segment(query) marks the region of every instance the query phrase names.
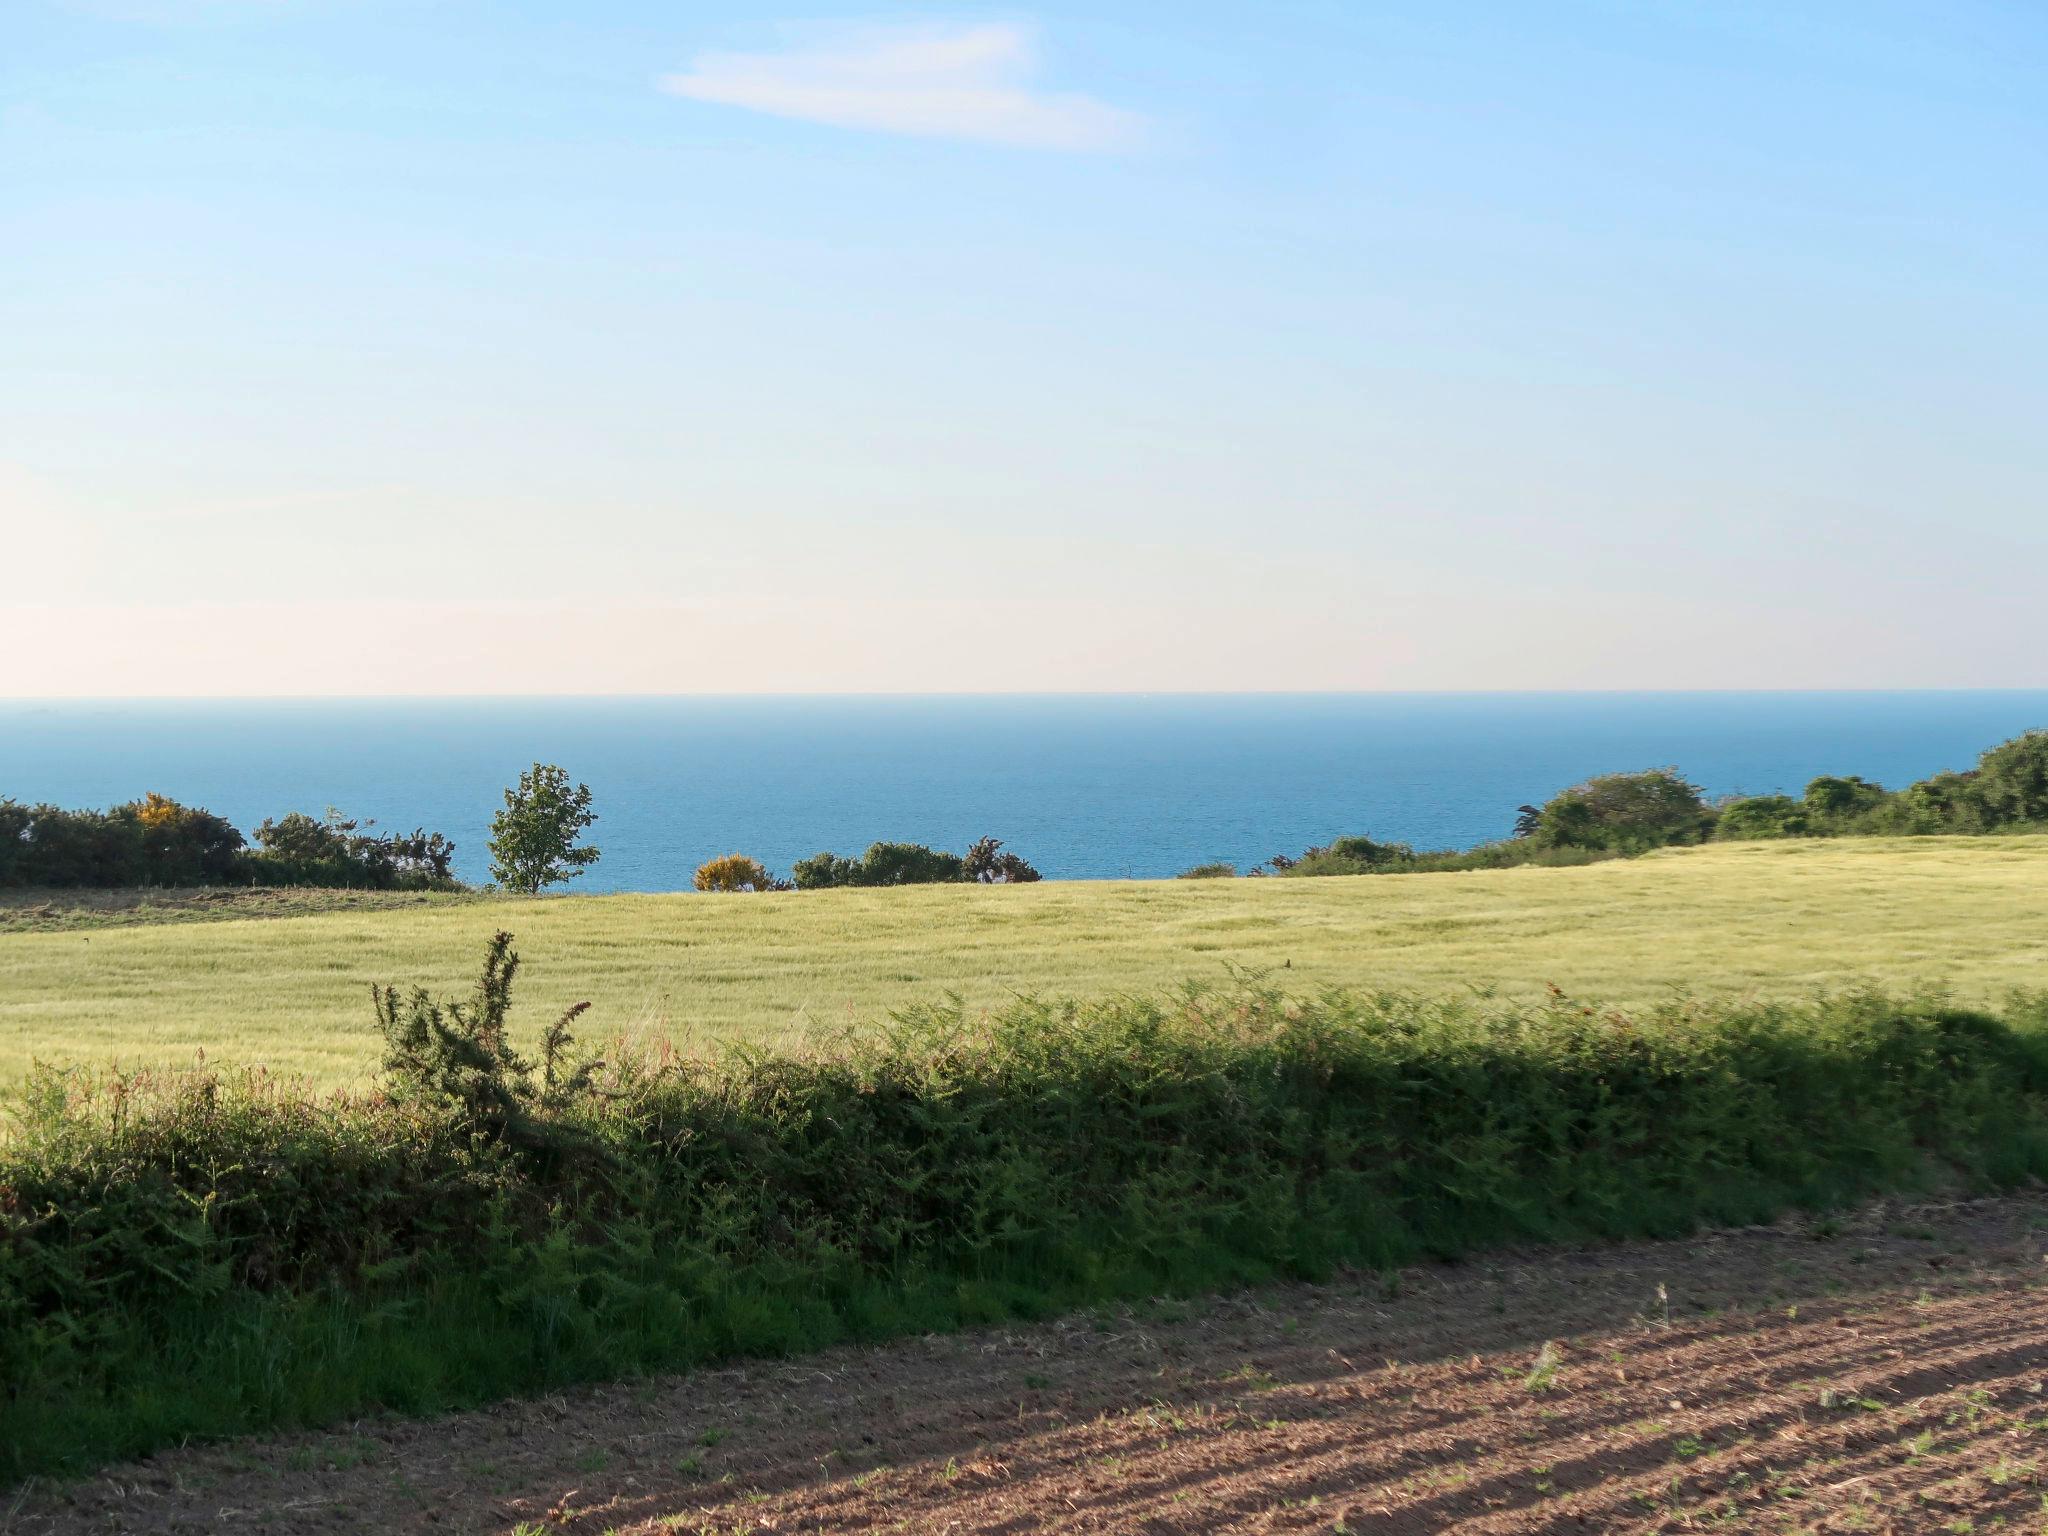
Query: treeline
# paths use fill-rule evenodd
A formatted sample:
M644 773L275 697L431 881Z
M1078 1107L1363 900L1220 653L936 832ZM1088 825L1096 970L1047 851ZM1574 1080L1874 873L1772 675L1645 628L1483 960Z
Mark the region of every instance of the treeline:
M1542 805L1522 805L1512 836L1465 850L1418 850L1407 844L1350 835L1292 856L1279 855L1248 873L1299 876L1451 871L1533 865L1568 865L1639 854L1663 847L1757 839L1990 833L2048 826L2048 730L2033 730L1985 751L1974 769L1939 773L1894 791L1861 776L1822 776L1810 781L1802 795L1733 796L1713 801L1674 768L1602 775L1566 789ZM1229 864L1210 864L1188 870L1182 878L1228 877L1237 873Z
M106 1075L40 1069L18 1097L15 1133L0 1146L0 1484L187 1440L384 1411L433 1411L582 1380L1047 1313L1058 1307L1399 1264L1513 1242L1672 1234L1700 1221L1746 1222L1938 1176L1978 1188L2048 1175L2048 999L2014 997L1995 1013L1866 994L1788 1005L1675 1001L1637 1015L1558 997L1540 1005L1325 991L1293 998L1260 988L1080 1003L1024 999L983 1020L957 1004L791 1058L737 1046L705 1057L578 1047L570 1011L526 1059L508 1045L516 959L501 934L470 997L439 1002L420 990L378 990L385 1074L370 1094L301 1099L264 1074Z
M727 893L962 883L1008 884L1036 882L1042 878L1038 870L1020 856L1003 848L1002 840L985 835L960 854L908 842L876 842L857 858L824 851L794 863L791 879L778 878L752 856L734 853L709 860L696 871L693 884L697 891Z
M299 811L260 823L251 842L230 821L152 792L140 800L102 810L72 810L0 799L0 887L106 888L217 885L326 886L384 890L453 888L453 843L437 832L380 833L331 809L318 818Z
M1037 882L1042 875L1018 854L1004 850L1001 839L985 836L973 843L964 855L904 842L876 842L858 858L847 858L826 851L796 862L791 872L796 889L950 883L1004 884Z

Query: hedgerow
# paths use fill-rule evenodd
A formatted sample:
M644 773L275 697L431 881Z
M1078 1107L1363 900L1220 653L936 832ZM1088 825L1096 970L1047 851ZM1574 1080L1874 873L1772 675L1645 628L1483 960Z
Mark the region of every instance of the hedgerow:
M625 1047L578 1059L562 1022L536 1065L504 1042L513 957L498 944L479 999L460 1006L380 992L389 1078L378 1092L313 1100L258 1072L131 1074L40 1071L22 1092L0 1171L0 1478L72 1468L192 1437L327 1420L375 1408L425 1412L585 1380L1044 1312L1060 1306L1460 1254L1494 1243L1669 1233L1913 1184L1936 1169L1990 1186L2047 1173L2048 1001L2018 997L2000 1015L1871 993L1789 1005L1680 1003L1632 1015L1557 996L1541 1007L1334 991L1296 998L1259 984L1088 1004L1025 1000L992 1019L930 1008L799 1056L731 1048L703 1061Z

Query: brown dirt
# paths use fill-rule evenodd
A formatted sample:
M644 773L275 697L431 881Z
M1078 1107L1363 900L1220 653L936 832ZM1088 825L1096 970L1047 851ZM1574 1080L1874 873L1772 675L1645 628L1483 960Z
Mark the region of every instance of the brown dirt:
M385 1531L639 1533L1303 1531L1495 1533L1683 1530L1966 1531L2048 1530L2048 1195L1873 1208L1841 1223L1804 1222L1593 1251L1522 1253L1324 1287L1284 1288L583 1391L425 1423L367 1421L341 1430L166 1454L63 1489L29 1489L0 1512L0 1528L24 1533Z

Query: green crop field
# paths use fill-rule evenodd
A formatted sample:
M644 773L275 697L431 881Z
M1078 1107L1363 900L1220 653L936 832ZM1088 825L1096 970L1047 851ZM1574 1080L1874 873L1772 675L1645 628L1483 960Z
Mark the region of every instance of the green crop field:
M592 1000L586 1035L653 1031L685 1043L732 1035L770 1043L883 1018L890 1010L956 993L975 1009L1024 993L1094 996L1227 977L1230 965L1267 969L1292 990L1334 983L1440 992L1482 987L1531 996L1550 983L1607 1004L1654 1001L1675 991L1781 997L1875 981L1893 989L1936 984L1965 999L1990 1000L2017 986L2048 987L2048 837L1733 843L1578 868L1293 880L1061 883L1006 888L938 887L713 897L690 895L478 900L223 921L136 923L0 933L0 1080L17 1080L33 1060L141 1063L252 1062L333 1085L363 1079L377 1058L368 989L372 980L466 988L494 928L514 930L526 962L519 1009L529 1032L570 1001Z

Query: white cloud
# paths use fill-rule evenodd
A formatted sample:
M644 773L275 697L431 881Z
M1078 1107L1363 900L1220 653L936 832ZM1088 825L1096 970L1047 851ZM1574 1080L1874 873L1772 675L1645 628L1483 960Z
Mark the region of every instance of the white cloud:
M1081 94L1041 91L1032 84L1037 58L1031 32L1011 23L877 27L812 34L813 42L774 53L710 52L694 58L687 72L665 77L662 89L691 99L836 126L1063 150L1103 149L1128 144L1138 135L1141 118Z

